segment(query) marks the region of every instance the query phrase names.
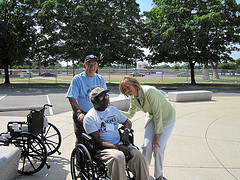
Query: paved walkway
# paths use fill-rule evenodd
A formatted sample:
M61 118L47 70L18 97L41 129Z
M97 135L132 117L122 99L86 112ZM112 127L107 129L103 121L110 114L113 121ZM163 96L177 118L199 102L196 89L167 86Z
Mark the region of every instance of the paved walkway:
M176 125L167 147L165 155L164 174L169 180L231 180L240 179L240 96L213 96L212 101L190 102L179 103L177 102L171 102L176 109L177 113L177 118ZM24 176L18 175L16 180L52 180L56 179L60 180L71 179L69 159L70 159L71 152L74 147L75 137L73 133L72 112L64 113L48 117L51 122L60 129L62 137L61 155L54 154L48 158L48 162L51 166L51 169L44 168L39 172L31 176ZM132 120L135 133L135 144L140 147L143 139L144 128L143 127L145 116L142 112L138 112ZM8 121L19 120L27 120L21 117L0 116L0 132L6 132L6 125ZM153 163L150 167L150 173L153 177Z

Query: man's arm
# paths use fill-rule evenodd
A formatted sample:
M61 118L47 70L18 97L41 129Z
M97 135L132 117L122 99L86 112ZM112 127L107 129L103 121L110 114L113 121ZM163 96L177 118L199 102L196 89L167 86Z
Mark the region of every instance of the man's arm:
M83 122L84 116L85 116L80 109L79 105L78 104L76 99L72 97L68 99L70 100L69 101L71 105L73 112L77 115L78 121Z
M106 148L111 149L118 149L118 147L116 145L106 141L101 140L100 137L99 131L96 131L90 134L93 138L95 142L97 148L102 149L108 149Z

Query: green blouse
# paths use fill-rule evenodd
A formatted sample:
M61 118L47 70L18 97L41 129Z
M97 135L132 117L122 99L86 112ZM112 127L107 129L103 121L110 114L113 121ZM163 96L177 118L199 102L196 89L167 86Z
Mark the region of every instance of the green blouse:
M146 113L147 113L147 119L146 117L145 128L149 122L153 121L155 125L155 131L154 129L155 134L159 134L163 133L163 127L167 126L168 125L175 120L175 110L173 107L160 91L155 88L156 87L144 85L138 90L138 100L137 97L133 96L130 97L130 107L128 111L129 112L124 112L122 113L130 119L134 116L138 109Z

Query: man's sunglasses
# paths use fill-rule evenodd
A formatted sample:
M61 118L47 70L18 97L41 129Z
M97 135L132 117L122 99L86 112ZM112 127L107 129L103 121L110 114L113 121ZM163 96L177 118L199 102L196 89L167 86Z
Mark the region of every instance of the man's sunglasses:
M109 95L107 94L104 94L100 95L94 98L97 100L101 101L109 99Z

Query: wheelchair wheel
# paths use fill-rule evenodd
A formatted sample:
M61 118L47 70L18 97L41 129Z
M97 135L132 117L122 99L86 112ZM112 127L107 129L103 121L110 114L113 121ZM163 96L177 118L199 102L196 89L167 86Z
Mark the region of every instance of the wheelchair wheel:
M21 134L13 139L13 144L16 146L21 148L21 155L18 168L18 171L20 174L27 175L33 174L41 170L46 163L47 157L47 153L46 148L43 142L36 136L32 134L28 133L21 133Z
M55 153L60 148L61 142L61 135L59 131L56 126L55 127L52 123L48 123L48 125L44 130L43 134L39 134L41 140L42 140L46 147L47 151L47 155L51 155ZM60 154L62 153L58 152L60 156Z
M71 171L72 179L75 180L79 179L84 180L92 180L96 179L94 170L93 163L92 159L86 147L82 144L78 144L73 150L71 156L70 165L71 163Z

